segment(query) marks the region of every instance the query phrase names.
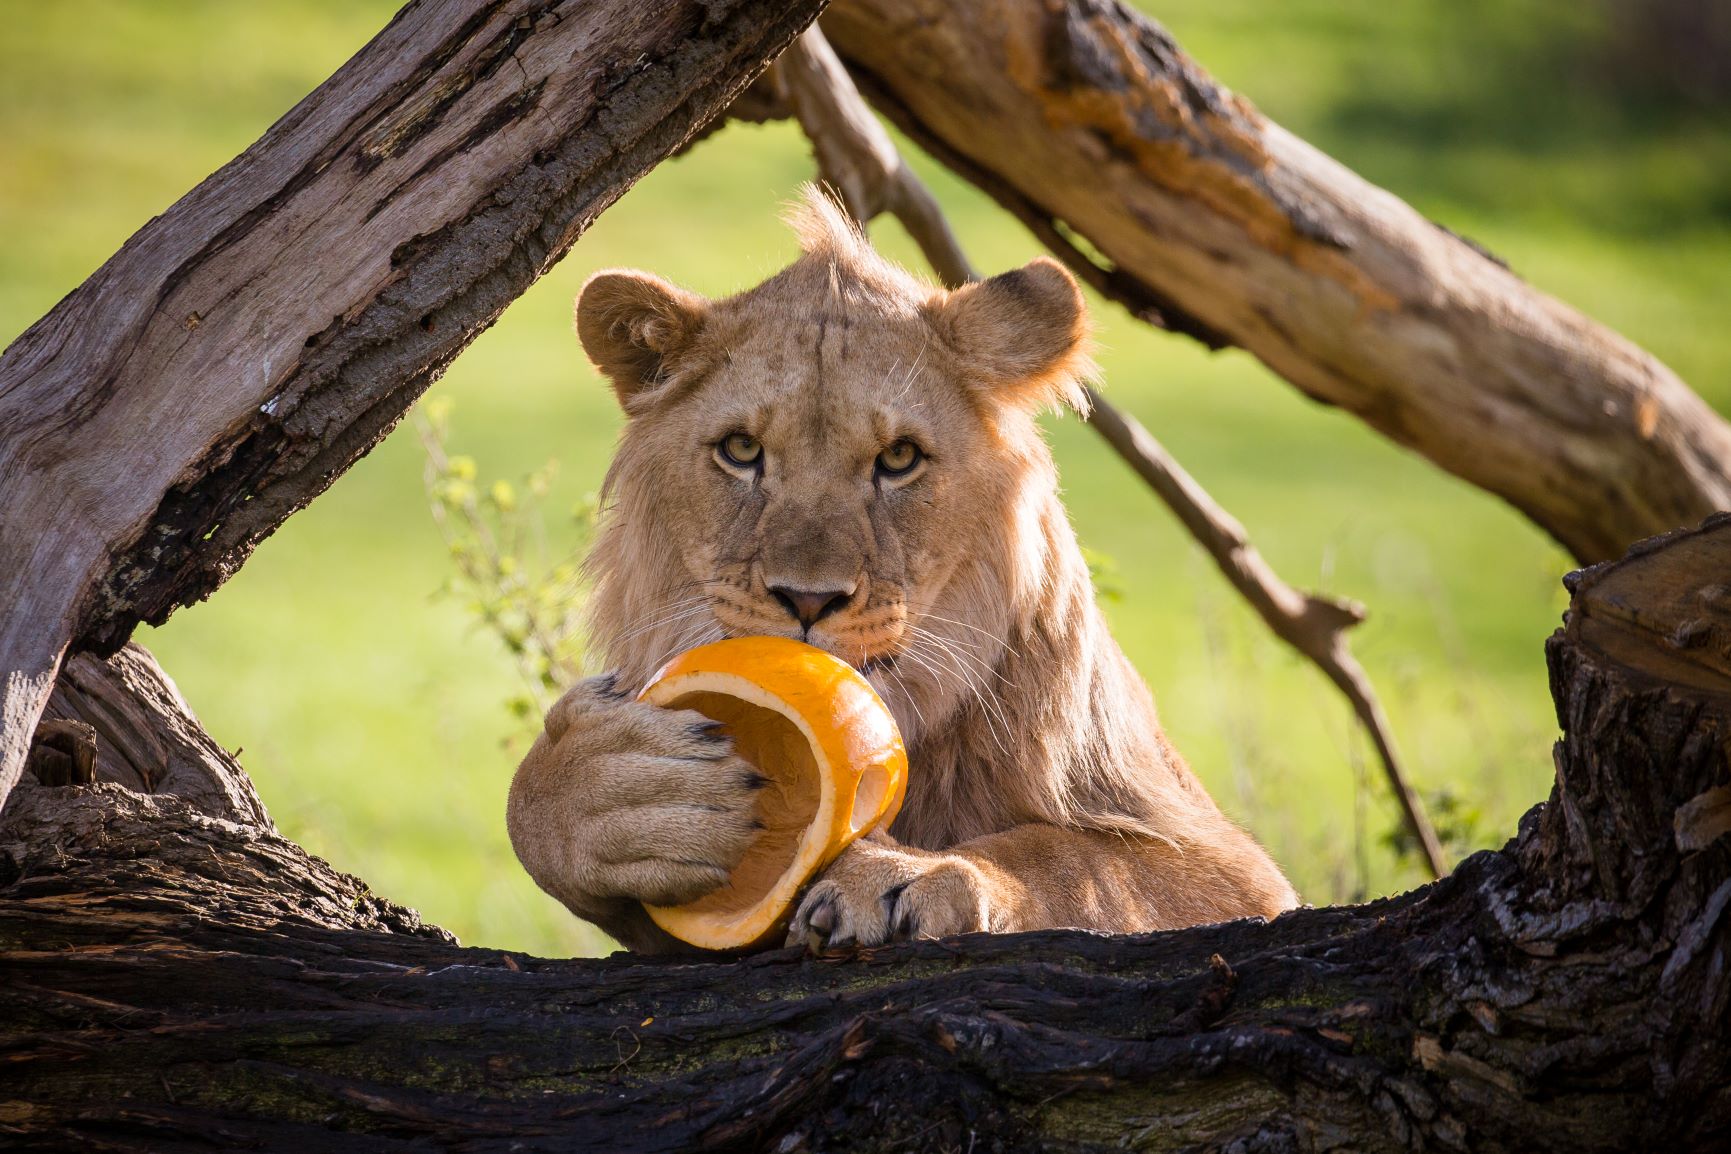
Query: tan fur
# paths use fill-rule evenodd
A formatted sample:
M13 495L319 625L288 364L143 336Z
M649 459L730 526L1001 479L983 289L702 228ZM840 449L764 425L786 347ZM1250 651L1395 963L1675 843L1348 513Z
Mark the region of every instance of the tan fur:
M1149 692L1107 632L1058 493L1055 466L1034 417L1049 404L1079 404L1087 365L1084 302L1067 272L1048 259L948 294L883 261L829 201L812 192L794 215L804 255L776 277L741 295L712 303L639 272L601 272L586 285L578 306L578 333L630 416L606 483L604 524L592 556L594 639L624 690L638 688L675 652L725 635L800 635L864 668L895 715L910 749L910 795L891 834L851 848L805 894L789 939L873 943L891 938L1071 926L1130 932L1277 913L1297 903L1290 885L1261 847L1224 817L1161 733ZM713 887L744 851L757 778L701 728L701 718L633 705L598 680L581 684L559 703L513 784L508 822L518 855L542 887L634 949L667 948L639 903L687 900ZM771 590L845 595L845 604L807 629ZM916 441L929 458L905 480L875 474L875 457L901 437ZM714 446L737 431L761 444L762 473L729 466Z

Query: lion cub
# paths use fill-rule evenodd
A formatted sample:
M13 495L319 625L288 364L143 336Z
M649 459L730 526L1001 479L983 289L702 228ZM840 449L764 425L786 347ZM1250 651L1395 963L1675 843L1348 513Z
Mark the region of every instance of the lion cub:
M539 886L634 950L676 949L642 905L687 903L720 885L753 837L756 776L697 715L634 703L630 695L674 652L727 635L772 634L805 639L860 667L895 714L910 751L910 792L890 835L854 845L806 891L788 940L870 944L903 938L1068 926L1129 933L1278 913L1297 904L1293 888L1258 843L1223 816L1161 731L1149 692L1107 631L1058 493L1055 465L1034 417L1053 403L1082 408L1087 336L1084 301L1069 273L1049 258L949 293L921 282L883 259L831 202L809 188L793 219L804 254L771 280L727 300L709 301L642 272L602 271L585 284L575 314L581 344L612 385L628 419L606 481L603 524L592 556L594 640L616 673L577 684L553 709L511 787L507 819L515 851Z

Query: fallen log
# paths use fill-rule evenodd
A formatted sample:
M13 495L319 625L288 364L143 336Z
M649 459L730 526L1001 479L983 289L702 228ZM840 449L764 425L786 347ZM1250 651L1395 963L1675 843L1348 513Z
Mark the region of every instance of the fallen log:
M117 786L19 787L0 821L0 1137L18 1148L337 1150L1089 1150L1718 1150L1731 1134L1731 607L1731 517L1721 517L1574 576L1568 622L1545 647L1561 726L1555 788L1503 850L1473 855L1446 880L1382 902L1134 938L1068 933L970 937L808 957L784 950L736 961L555 961L460 946L253 821L211 817L191 801Z

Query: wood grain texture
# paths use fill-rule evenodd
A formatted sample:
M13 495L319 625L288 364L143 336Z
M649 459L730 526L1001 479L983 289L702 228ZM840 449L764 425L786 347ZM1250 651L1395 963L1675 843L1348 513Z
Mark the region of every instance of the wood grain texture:
M1519 508L1584 562L1616 557L1631 543L1731 507L1731 427L1656 358L1527 284L1497 261L1261 116L1249 102L1215 83L1159 26L1116 0L841 0L821 25L867 96L911 137L1011 209L1090 283L1145 318L1216 345L1240 345L1313 398L1348 410L1387 436Z
M176 686L147 650L133 642L105 660L85 652L66 659L44 713L43 727L56 720L87 726L95 745L93 780L113 782L140 793L180 797L204 815L273 830L273 825L251 781L234 756L211 737L192 714Z
M22 785L0 818L0 1140L16 1149L284 1150L906 1151L1716 1151L1731 1139L1731 824L1711 817L1731 789L1731 677L1697 660L1699 684L1667 681L1678 604L1717 639L1731 618L1717 594L1731 534L1730 516L1576 576L1569 622L1546 645L1562 728L1556 786L1503 851L1476 854L1440 883L1383 902L1133 938L1063 932L962 938L811 956L784 949L737 961L552 961L459 946L261 826L209 818L175 798L143 796L112 784L54 789ZM1610 617L1621 633L1605 644L1594 623Z
M54 673L69 644L112 653L141 619L155 622L216 588L266 535L377 442L454 356L564 253L597 215L718 111L818 12L823 0L711 0L644 5L631 0L425 0L408 6L368 45L245 152L139 231L113 258L0 356L0 603L0 799L14 782Z

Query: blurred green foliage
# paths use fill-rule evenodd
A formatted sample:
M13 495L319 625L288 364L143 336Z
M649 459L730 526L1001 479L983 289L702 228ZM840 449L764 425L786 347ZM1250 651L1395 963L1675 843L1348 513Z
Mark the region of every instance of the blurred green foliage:
M1508 260L1525 277L1656 352L1722 410L1731 408L1731 131L1722 108L1632 88L1612 64L1601 0L1175 0L1147 5L1197 58L1271 117ZM266 543L218 596L143 634L215 735L242 753L283 831L475 943L555 954L606 948L523 876L503 835L503 798L524 729L499 703L518 688L521 664L473 615L511 576L497 572L451 596L452 550L428 512L421 445L399 431ZM1462 850L1500 842L1548 788L1554 726L1540 650L1560 611L1566 557L1511 510L1303 397L1242 353L1211 354L1098 303L1108 394L1135 413L1235 515L1289 581L1361 599L1372 611L1354 643L1381 691L1412 772ZM9 3L0 51L0 340L9 340L91 272L140 225L245 146L372 35L394 8L376 0L278 0L270 4L137 0L34 4ZM1346 707L1312 670L1273 640L1135 478L1075 420L1049 423L1073 518L1086 545L1112 560L1119 597L1104 603L1120 640L1153 686L1167 727L1224 807L1251 825L1314 902L1385 892L1419 880ZM565 467L545 480L545 509L571 509L598 486L620 416L570 334L569 305L585 275L604 266L639 265L711 295L748 287L794 255L776 208L812 170L804 141L780 125L729 130L652 173L453 366L430 395L458 401L450 448L512 478L553 457ZM1030 259L1038 246L984 198L916 155L977 265L993 271ZM542 580L584 540L577 518L550 517ZM488 481L473 490L475 516L492 519L512 503ZM874 232L884 248L917 268L917 255L892 224Z
M577 540L564 533L559 556L550 556L550 539L560 536L557 525L549 525L544 506L558 471L556 458L525 476L520 488L504 478L483 480L474 457L449 453L451 397L443 394L423 401L411 416L426 455L423 478L432 518L449 550L453 571L437 592L458 600L487 634L498 642L515 666L520 686L505 699L508 712L526 727L530 738L561 690L578 678L582 668L582 634L585 587L581 574L582 552L592 538L598 507L596 494L588 494L570 512Z

